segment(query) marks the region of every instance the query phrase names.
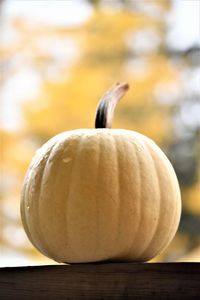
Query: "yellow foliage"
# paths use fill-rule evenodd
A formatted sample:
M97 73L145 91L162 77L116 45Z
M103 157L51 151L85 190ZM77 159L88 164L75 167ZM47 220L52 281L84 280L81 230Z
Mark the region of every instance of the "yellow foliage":
M152 260L150 261L153 262L158 262L167 261L172 262L177 260L184 255L187 250L186 250L188 247L190 240L189 242L189 237L184 233L182 233L178 232L175 236L175 237L170 244L166 250L161 254Z
M199 180L193 185L190 187L184 189L184 206L186 210L195 215L200 215L200 177L199 175Z
M157 22L153 18L140 14L127 11L120 11L116 13L111 12L103 10L96 10L91 19L86 24L81 31L81 37L83 40L83 50L86 50L90 54L98 52L103 56L104 53L108 53L110 56L123 49L123 45L125 41L126 35L130 31L134 32L143 27L152 26L157 26ZM85 33L85 39L88 41L85 44L83 37Z

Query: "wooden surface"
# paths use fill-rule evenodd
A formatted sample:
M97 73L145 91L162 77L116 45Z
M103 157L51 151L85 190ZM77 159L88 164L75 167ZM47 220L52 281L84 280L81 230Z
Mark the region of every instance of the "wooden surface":
M0 299L4 300L11 299L21 300L26 299L32 300L33 299L45 299L49 300L54 299L115 299L176 299L188 299L193 300L200 299L200 263L107 263L103 264L87 264L65 265L44 266L0 268Z

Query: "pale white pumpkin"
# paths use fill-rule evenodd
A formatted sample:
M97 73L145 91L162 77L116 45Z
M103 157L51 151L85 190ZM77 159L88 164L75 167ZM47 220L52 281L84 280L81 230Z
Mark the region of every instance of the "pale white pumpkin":
M179 187L174 170L166 156L154 142L145 136L133 131L103 128L101 129L87 129L75 130L62 133L53 138L40 148L34 157L26 176L22 192L21 207L22 221L26 232L30 240L37 249L47 256L59 262L75 263L80 262L90 262L106 260L137 261L148 261L166 248L176 233L180 218L181 208L181 203Z

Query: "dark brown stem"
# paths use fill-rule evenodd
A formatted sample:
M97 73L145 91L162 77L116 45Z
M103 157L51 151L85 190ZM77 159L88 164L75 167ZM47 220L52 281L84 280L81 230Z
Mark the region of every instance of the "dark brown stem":
M108 91L104 94L99 103L97 108L95 122L95 128L111 128L112 124L113 114L116 106L119 101L124 95L127 91L129 87L130 86L126 83L117 83Z

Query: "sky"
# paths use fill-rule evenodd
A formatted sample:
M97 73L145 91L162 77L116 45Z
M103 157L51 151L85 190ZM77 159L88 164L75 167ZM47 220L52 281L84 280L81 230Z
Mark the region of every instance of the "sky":
M36 22L44 24L50 24L54 26L71 26L78 25L85 21L89 17L92 12L92 8L86 1L82 0L65 1L61 0L51 1L53 0L30 0L26 1L22 0L6 0L4 8L4 13L6 18L10 18L16 16L24 16L28 20L33 20Z
M168 35L168 40L169 44L175 48L180 49L186 49L194 44L200 44L200 0L174 0L173 3L173 9L168 19L169 28L170 28Z

